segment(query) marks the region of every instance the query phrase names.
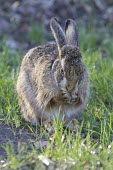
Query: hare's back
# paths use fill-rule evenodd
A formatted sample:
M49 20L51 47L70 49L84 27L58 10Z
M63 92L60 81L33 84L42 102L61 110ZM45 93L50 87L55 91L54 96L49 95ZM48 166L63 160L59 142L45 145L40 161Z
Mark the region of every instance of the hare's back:
M48 44L50 45L45 45L36 47L30 50L28 51L30 52L28 52L26 57L29 58L29 59L35 61L33 62L37 61L40 57L42 58L46 58L47 59L48 58L50 60L55 60L58 56L58 50L56 44Z

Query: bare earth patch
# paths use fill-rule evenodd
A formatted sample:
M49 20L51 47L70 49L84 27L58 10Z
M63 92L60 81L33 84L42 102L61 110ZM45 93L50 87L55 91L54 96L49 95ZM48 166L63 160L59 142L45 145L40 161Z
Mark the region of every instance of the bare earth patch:
M3 158L7 157L6 152L4 148L4 146L5 146L9 143L11 142L13 145L16 153L18 153L18 143L20 142L25 145L27 145L32 141L37 140L37 138L36 134L32 133L29 129L25 127L23 128L17 128L11 125L8 125L4 123L0 123L0 156L5 157Z

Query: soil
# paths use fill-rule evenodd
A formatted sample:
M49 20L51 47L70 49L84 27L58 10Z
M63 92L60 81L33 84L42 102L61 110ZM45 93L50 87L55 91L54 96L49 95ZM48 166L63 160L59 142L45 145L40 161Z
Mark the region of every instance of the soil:
M28 147L30 143L34 141L36 142L38 139L36 135L37 134L32 133L27 127L17 128L15 126L9 125L6 124L2 122L1 124L0 122L0 156L4 157L5 159L7 156L6 152L4 148L5 146L6 148L6 145L11 143L11 141L14 147L15 153L18 153L18 144L21 143L23 145L27 145Z

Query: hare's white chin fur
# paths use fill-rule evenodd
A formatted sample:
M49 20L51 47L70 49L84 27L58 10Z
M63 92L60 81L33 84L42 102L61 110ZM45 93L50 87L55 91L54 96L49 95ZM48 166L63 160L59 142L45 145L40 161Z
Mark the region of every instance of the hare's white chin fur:
M64 77L62 81L60 83L61 87L62 88L60 89L65 91L66 89L66 85L67 81L65 77Z
M64 57L61 61L61 65L63 69L64 67L65 61Z

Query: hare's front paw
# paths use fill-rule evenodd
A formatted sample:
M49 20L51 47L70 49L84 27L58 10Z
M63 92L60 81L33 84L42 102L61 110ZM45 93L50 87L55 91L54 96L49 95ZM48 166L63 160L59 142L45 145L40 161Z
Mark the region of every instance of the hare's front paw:
M74 103L76 103L78 100L78 94L74 93L71 95L68 93L64 93L62 94L63 100L64 102L69 104Z
M80 129L79 123L77 119L73 119L69 121L69 122L64 126L72 132L75 132Z
M64 93L62 94L63 98L63 101L66 103L70 103L71 99L71 97L68 93Z

